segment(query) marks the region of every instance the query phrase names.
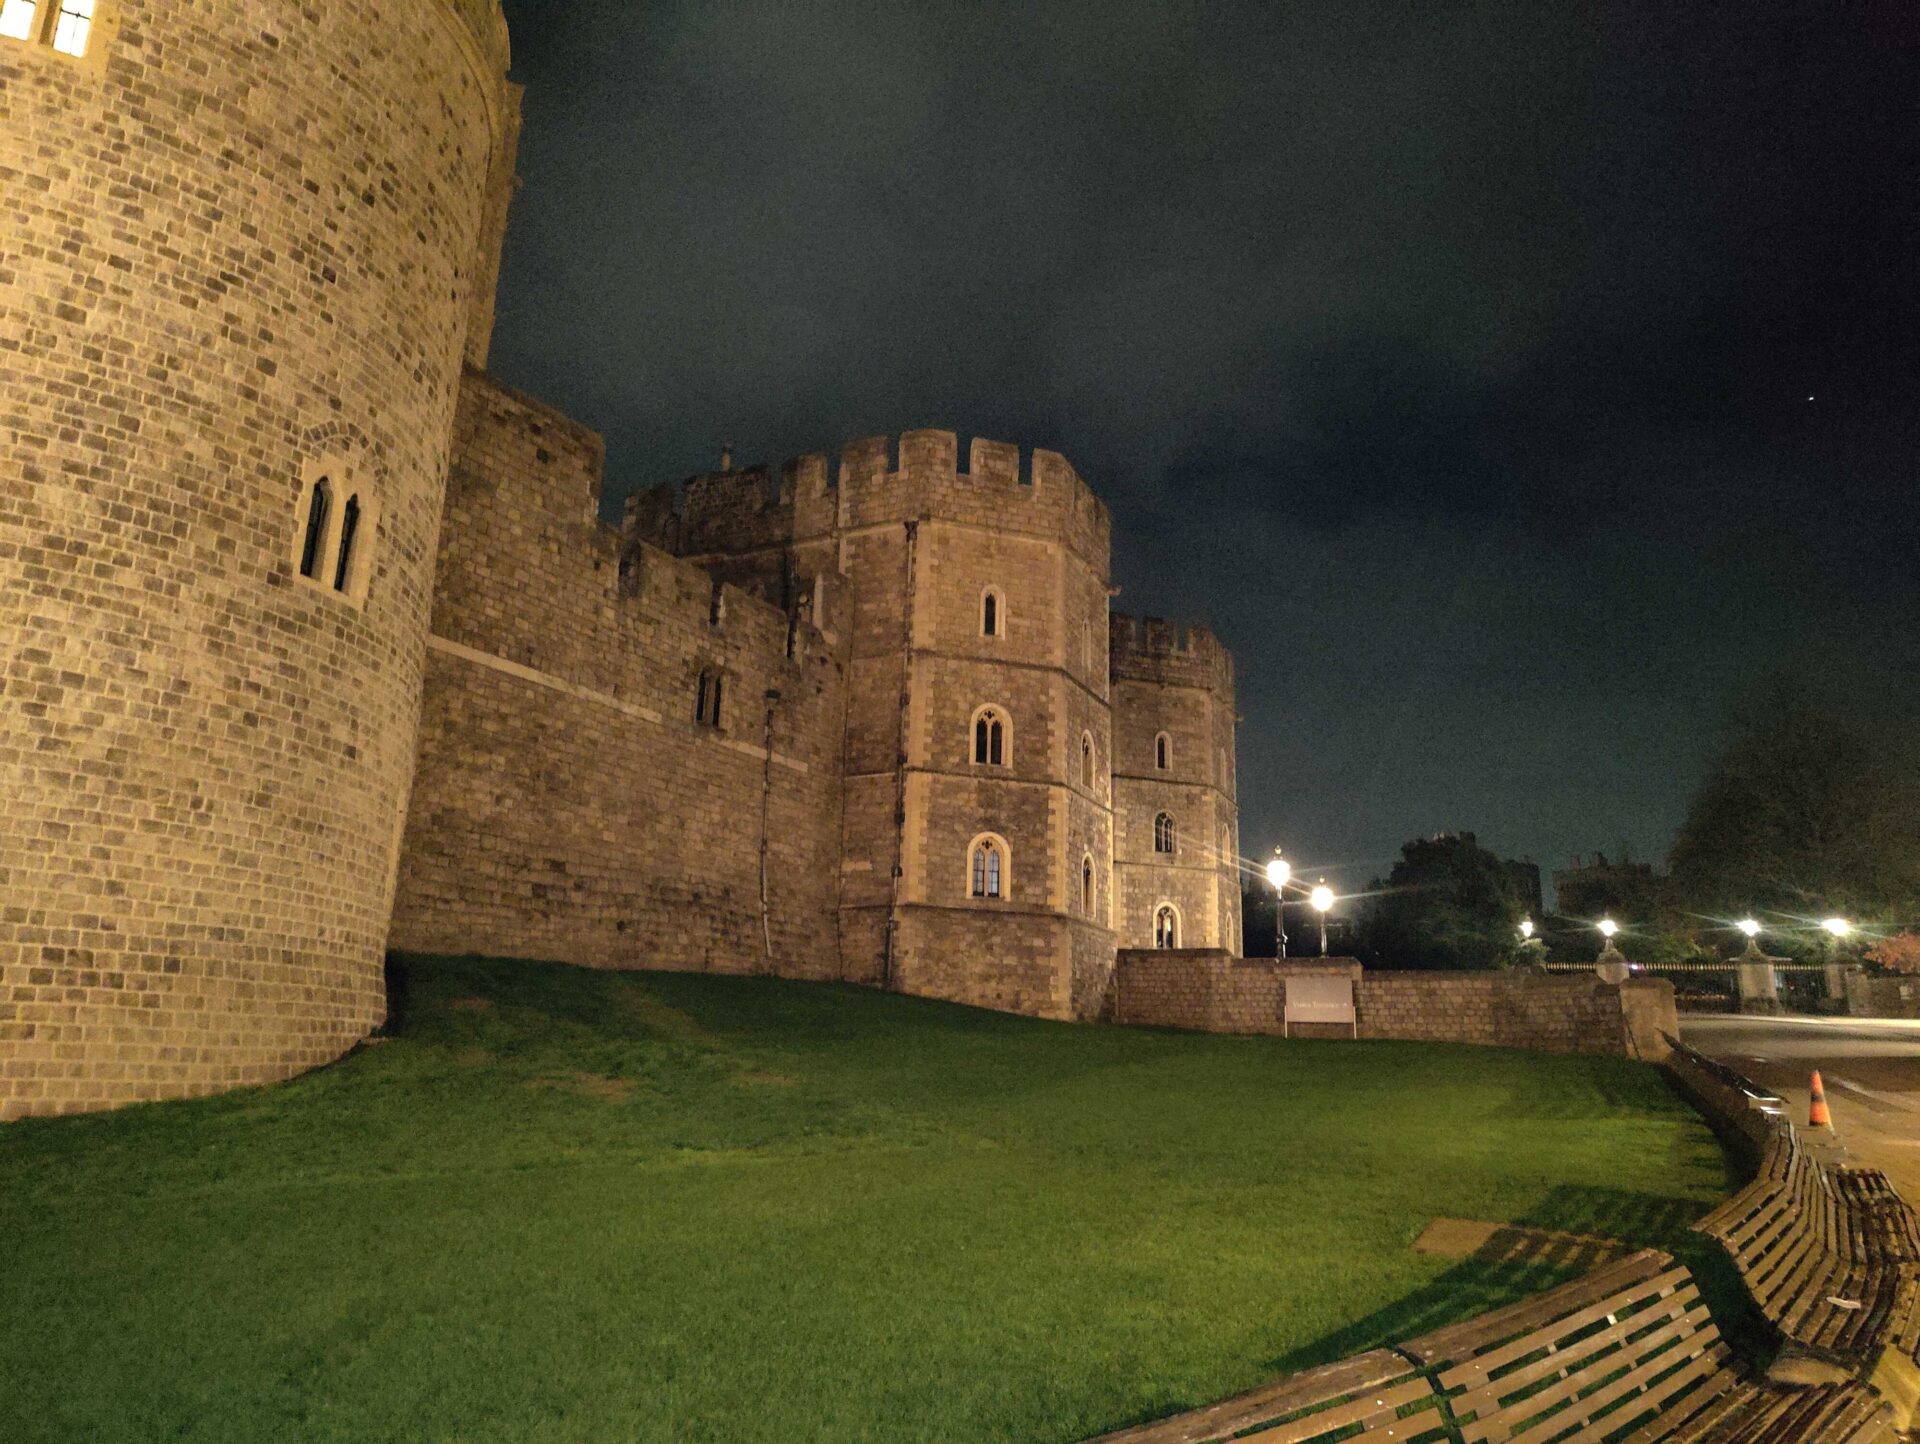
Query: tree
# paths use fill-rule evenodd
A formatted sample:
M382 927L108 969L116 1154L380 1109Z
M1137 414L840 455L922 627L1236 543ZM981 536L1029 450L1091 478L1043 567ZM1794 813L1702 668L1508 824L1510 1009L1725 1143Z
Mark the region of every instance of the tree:
M1676 899L1693 911L1723 919L1752 911L1812 919L1830 912L1895 925L1920 919L1920 775L1912 727L1877 723L1804 704L1789 704L1753 717L1740 726L1698 789L1669 860Z
M1866 950L1864 955L1867 960L1893 972L1920 974L1920 932L1903 931L1882 940Z
M1364 959L1390 968L1481 969L1509 966L1524 959L1518 926L1527 909L1511 866L1479 845L1472 834L1445 834L1429 839L1413 839L1402 846L1402 855L1385 880L1376 880L1359 920L1359 951Z

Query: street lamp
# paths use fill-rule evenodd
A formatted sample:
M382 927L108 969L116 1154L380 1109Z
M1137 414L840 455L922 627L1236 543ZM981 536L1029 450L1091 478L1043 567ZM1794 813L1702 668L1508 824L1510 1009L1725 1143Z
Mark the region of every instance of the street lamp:
M1618 930L1618 925L1609 917L1601 920L1597 925L1605 940L1610 945Z
M1739 931L1747 937L1750 941L1756 939L1761 931L1761 926L1754 918L1749 917L1741 920L1736 925Z
M1535 925L1531 917L1523 917L1519 925L1519 930L1524 940L1531 941L1535 932Z
M1844 939L1852 932L1852 925L1847 919L1837 916L1825 918L1820 925L1836 940Z
M1277 848L1276 855L1266 866L1266 878L1276 891L1277 958L1284 960L1287 956L1287 938L1284 920L1285 897L1284 890L1291 876L1290 864L1280 856Z
M1327 887L1323 880L1311 890L1310 903L1319 914L1320 956L1327 957L1328 947L1326 924L1326 915L1333 905L1335 900L1333 891Z

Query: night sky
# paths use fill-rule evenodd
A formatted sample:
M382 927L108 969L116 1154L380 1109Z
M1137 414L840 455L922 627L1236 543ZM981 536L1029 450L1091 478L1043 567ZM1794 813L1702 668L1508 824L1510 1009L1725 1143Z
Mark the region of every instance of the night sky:
M1729 718L1789 690L1880 710L1910 706L1920 680L1920 501L1915 493L1920 30L1907 3L1391 4L1352 0L1195 4L648 4L630 0L507 0L527 120L492 369L607 435L610 496L712 467L725 440L745 464L923 425L1062 450L1113 508L1119 608L1209 623L1239 657L1243 845L1358 887L1412 835L1458 829L1550 868L1597 847L1658 861Z

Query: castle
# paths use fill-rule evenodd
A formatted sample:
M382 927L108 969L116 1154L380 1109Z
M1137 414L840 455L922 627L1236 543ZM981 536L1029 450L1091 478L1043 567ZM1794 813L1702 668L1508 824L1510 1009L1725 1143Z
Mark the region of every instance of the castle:
M280 1079L337 1057L382 1021L388 947L844 980L1057 1018L1098 1018L1108 1010L1117 949L1240 946L1232 660L1208 633L1109 614L1109 513L1062 455L925 430L633 496L618 527L599 520L603 448L594 433L485 372L520 117L498 0L278 0L247 6L168 0L0 0L0 177L9 237L0 270L0 1118L77 1111Z

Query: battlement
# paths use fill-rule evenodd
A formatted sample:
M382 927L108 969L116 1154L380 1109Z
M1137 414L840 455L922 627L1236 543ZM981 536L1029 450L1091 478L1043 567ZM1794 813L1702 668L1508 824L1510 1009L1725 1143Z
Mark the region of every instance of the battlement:
M628 502L628 520L644 539L687 554L709 554L771 546L831 535L848 528L916 517L935 517L1059 537L1106 565L1111 529L1109 510L1061 453L980 438L969 439L963 471L959 435L949 430L923 429L850 441L832 461L821 452L791 458L776 470L764 464L695 476L684 483L676 501L670 487L655 487Z
M1157 617L1137 618L1117 611L1109 616L1110 670L1114 680L1153 681L1204 688L1231 696L1234 686L1234 656L1208 628L1195 624L1179 625Z

